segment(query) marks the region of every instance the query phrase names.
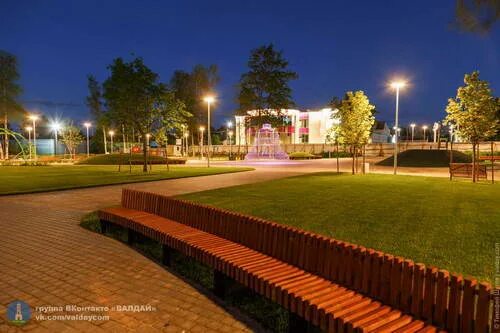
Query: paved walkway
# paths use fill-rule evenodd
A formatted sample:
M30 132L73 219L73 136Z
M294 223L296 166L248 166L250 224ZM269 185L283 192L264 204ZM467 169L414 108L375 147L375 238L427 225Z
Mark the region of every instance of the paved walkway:
M259 327L244 317L216 302L206 294L120 242L86 230L78 226L82 214L107 206L118 204L122 186L173 195L268 180L311 172L335 170L335 162L322 160L281 163L251 163L257 170L249 172L143 183L35 194L0 197L0 333L20 330L6 324L6 306L15 299L23 300L33 308L37 306L63 306L67 305L88 306L151 305L155 311L138 313L110 311L91 312L87 311L46 313L46 315L63 314L94 314L110 315L110 320L89 321L37 321L33 319L21 329L36 332L72 332L76 331L93 332L109 331L114 332L217 332L260 331ZM350 163L348 159L342 161L341 170L349 171Z
M152 312L71 312L65 311L45 314L98 314L109 315L111 319L92 322L80 321L37 321L33 319L21 329L36 332L102 332L106 331L119 332L223 332L260 331L259 327L234 311L226 309L201 291L120 242L86 230L78 226L81 216L100 207L118 204L122 185L27 195L0 197L0 333L21 330L6 324L6 306L14 300L19 299L27 303L33 308L37 306L63 306L70 305L85 306L152 305L156 310ZM135 184L124 186L174 195L189 192L266 180L298 174L298 171L268 170Z

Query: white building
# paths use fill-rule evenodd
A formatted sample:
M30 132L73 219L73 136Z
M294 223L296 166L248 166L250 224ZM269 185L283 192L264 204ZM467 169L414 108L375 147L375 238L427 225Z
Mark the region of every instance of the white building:
M322 144L326 142L327 136L329 130L337 120L334 115L339 111L336 109L325 108L318 110L310 110L302 111L294 109L281 109L280 116L283 120L283 125L276 128L280 135L280 142L284 144L306 143L317 144ZM253 138L255 129L246 127L247 121L252 117L256 116L257 111L253 110L248 112L247 116L235 116L235 141L236 145L244 145L248 142L251 145ZM274 112L270 111L271 115Z

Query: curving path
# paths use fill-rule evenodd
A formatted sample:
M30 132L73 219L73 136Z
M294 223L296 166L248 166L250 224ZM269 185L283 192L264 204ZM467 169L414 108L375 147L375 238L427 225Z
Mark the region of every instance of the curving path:
M260 327L234 311L223 306L206 294L122 243L86 230L78 226L81 215L99 208L118 204L122 186L173 195L268 180L312 172L336 170L333 161L315 161L280 163L242 163L256 167L255 171L239 173L121 185L35 194L0 197L0 332L30 331L35 332L220 332L261 331ZM20 330L6 323L6 306L15 299L23 300L33 308L37 306L63 306L67 305L86 306L148 305L155 309L149 312L87 311L56 311L45 315L63 314L110 315L109 320L86 321L62 320L32 320ZM350 163L349 159L342 161L342 171L349 171ZM440 176L442 171L433 175Z
M231 309L227 309L209 296L170 272L120 242L83 229L78 224L83 214L101 207L118 204L122 186L174 195L184 193L278 178L301 173L296 171L272 169L248 172L172 180L25 195L0 197L0 332L30 331L35 332L215 332L261 331L260 327ZM145 312L91 311L55 311L45 315L77 314L96 315L110 315L110 320L85 321L63 320L32 320L21 329L8 325L5 317L7 305L17 298L31 305L32 310L37 306L64 306L68 305L87 306L150 305L154 311Z

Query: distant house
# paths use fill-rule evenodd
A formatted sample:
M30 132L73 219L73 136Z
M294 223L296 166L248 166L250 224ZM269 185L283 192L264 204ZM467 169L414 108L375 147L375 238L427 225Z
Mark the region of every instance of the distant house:
M372 129L371 139L373 143L389 143L391 139L391 132L385 121L375 121L375 123Z

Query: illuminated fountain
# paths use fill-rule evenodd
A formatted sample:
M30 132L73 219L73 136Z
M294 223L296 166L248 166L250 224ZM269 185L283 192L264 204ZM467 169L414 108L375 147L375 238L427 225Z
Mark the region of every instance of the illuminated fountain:
M245 157L246 160L273 159L285 160L289 159L288 155L282 150L280 144L279 133L269 124L263 124L262 128L256 132L255 141L252 148L251 146L248 153Z

